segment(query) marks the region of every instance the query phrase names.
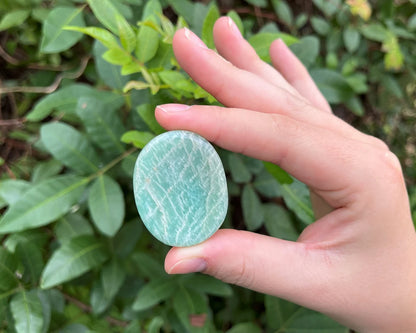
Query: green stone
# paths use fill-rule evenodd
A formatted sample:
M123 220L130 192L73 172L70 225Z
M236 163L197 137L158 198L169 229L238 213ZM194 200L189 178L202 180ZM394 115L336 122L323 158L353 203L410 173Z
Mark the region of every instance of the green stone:
M172 131L161 134L148 143L140 153L135 164L133 180L133 185L136 205L141 218L148 230L159 240L167 245L180 247L195 245L207 239L217 231L223 222L228 208L228 197L225 173L220 158L211 144L199 135L186 131Z

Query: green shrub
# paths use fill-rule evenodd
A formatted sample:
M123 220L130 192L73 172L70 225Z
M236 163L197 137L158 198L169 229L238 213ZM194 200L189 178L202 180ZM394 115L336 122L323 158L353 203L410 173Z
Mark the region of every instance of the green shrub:
M3 241L0 250L0 328L8 332L203 332L226 331L232 332L297 331L304 328L342 333L348 331L323 315L279 299L231 286L205 275L169 276L163 271L163 260L168 248L154 239L143 227L136 210L132 193L132 170L137 155L147 142L164 131L154 118L155 105L169 102L217 104L215 99L191 80L174 59L171 43L175 29L188 26L213 48L212 26L221 13L217 5L183 0L174 1L104 0L20 0L1 2L0 7L0 31L7 30L8 38L4 52L8 52L9 72L18 67L24 71L6 80L1 89L3 100L16 95L18 105L14 111L16 125L2 134L2 141L15 140L28 143L34 152L13 160L3 156L3 173L0 183L0 232ZM279 37L285 40L304 63L335 110L355 120L377 111L377 117L369 117L365 129L387 139L403 158L414 160L400 147L414 128L411 124L415 71L416 66L414 45L416 21L414 0L396 7L392 1L380 1L370 18L351 2L315 0L312 13L295 13L286 1L251 1L246 3L274 11L284 33L272 22L258 25L252 14L239 15L237 9L228 12L263 59L268 60L267 51L271 41ZM314 221L306 186L293 179L277 166L219 149L228 177L230 208L224 226L251 230L294 241L304 227ZM26 54L25 64L10 54ZM57 76L50 69L67 70ZM48 93L41 99L36 93Z

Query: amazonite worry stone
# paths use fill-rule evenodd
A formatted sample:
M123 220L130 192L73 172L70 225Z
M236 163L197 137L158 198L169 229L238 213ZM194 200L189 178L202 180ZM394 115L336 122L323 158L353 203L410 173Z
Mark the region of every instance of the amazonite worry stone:
M225 173L220 158L211 144L199 135L186 131L171 131L162 134L150 141L139 154L135 166L133 180L133 185L136 205L141 218L149 231L159 240L168 245L181 247L195 245L207 239L215 233L223 222L226 215L228 204L228 197Z

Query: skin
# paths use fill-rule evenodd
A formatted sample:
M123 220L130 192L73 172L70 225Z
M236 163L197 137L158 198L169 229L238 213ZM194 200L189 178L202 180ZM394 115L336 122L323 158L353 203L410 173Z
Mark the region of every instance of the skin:
M275 163L309 186L313 205L317 220L303 231L296 243L245 231L220 230L204 243L189 248L172 248L165 259L165 270L171 274L202 272L227 282L283 298L326 314L343 324L360 332L416 332L416 239L404 180L399 161L383 142L360 132L333 115L329 106L304 67L280 39L272 43L270 50L273 67L261 61L230 19L224 17L215 22L214 39L218 53L209 49L190 30L182 29L175 34L173 45L176 58L182 67L195 81L219 100L226 107L167 104L156 107L156 118L167 130L182 129L195 132L223 148Z

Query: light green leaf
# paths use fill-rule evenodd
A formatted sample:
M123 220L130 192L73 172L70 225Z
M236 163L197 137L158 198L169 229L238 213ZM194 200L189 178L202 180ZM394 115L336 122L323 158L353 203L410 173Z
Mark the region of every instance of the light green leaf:
M238 154L232 153L228 155L228 160L231 173L232 180L237 183L245 183L249 182L251 178L251 174L245 165L242 159Z
M82 8L56 7L50 11L43 25L43 30L40 51L43 53L57 53L68 49L79 41L82 37L81 33L74 31L69 31L63 30L63 27L70 25L81 27L86 26L82 14Z
M344 44L349 53L355 52L358 48L360 43L361 37L361 36L358 30L352 26L349 26L343 30L343 36Z
M285 171L275 164L274 164L270 162L263 162L264 165L267 171L281 184L289 184L293 182L293 180L291 176Z
M139 30L137 37L137 46L135 52L136 57L142 62L145 63L152 59L156 54L159 47L159 40L160 38L159 33L152 28L148 26L142 25ZM153 17L146 19L155 23L158 21Z
M243 189L241 199L241 203L244 220L246 226L248 230L253 231L261 227L264 220L264 213L262 205L260 200L252 185L250 184L246 184Z
M14 320L14 327L17 333L26 333L31 332L35 333L42 332L43 325L44 323L43 319L42 306L41 302L37 294L36 289L28 292L26 290L22 290L22 291L15 295L13 297L10 303L10 310Z
M117 48L113 48L107 51L102 55L103 59L112 64L116 65L120 65L122 66L130 63L131 61L131 57L126 51L119 47Z
M31 187L30 183L24 180L18 179L6 179L2 181L0 181L0 197L3 198L8 205L12 205L13 204L20 199L21 196Z
M185 288L181 286L180 288L174 296L173 303L173 307L182 324L183 324L188 331L195 332L199 332L203 331L207 326L207 321L204 322L202 326L193 326L191 322L191 318L198 315L207 316L209 309L207 299L204 295L194 290Z
M54 232L58 240L61 244L65 243L71 239L78 236L83 235L91 235L95 233L89 221L83 216L76 213L71 213L66 215L59 219L55 226Z
M333 15L338 11L341 6L341 0L333 0L329 1L325 0L313 0L313 2L317 8L318 7L326 16L330 16L329 17Z
M159 124L156 120L154 113L154 109L151 105L147 104L143 104L138 106L136 110L142 119L146 124L149 128L150 130L156 134L160 134L166 131L165 130L165 129L159 125Z
M294 182L290 184L285 184L281 185L282 193L285 202L292 212L294 212L299 219L306 224L311 224L314 220L314 213L311 206L310 197L309 191L306 185L294 179Z
M23 23L28 17L30 14L30 10L23 9L19 9L17 10L13 10L7 13L1 18L0 23L0 31L3 31L19 25Z
M55 176L61 172L64 166L58 161L54 159L44 162L38 162L35 166L32 173L31 177L31 181L34 183L38 183L49 178L53 176ZM1 190L1 185L0 188Z
M273 198L280 197L281 195L281 188L278 181L266 170L264 170L259 174L257 175L254 182L253 183L254 188L260 193L264 196L268 198Z
M296 241L299 236L299 234L294 226L291 216L288 211L281 206L271 203L263 205L264 215L264 221L266 229L270 236L293 241Z
M271 43L277 39L282 39L285 43L285 44L289 46L293 44L298 42L297 38L290 35L283 33L279 33L265 32L263 33L259 33L252 36L248 40L251 45L256 51L259 56L263 61L270 62L270 58L269 51Z
M132 144L136 147L142 149L151 140L155 137L155 135L149 132L141 131L137 131L133 130L135 131L129 131L124 134L121 138L121 141L128 144Z
M153 16L157 18L159 15L163 14L162 6L161 5L159 1L160 0L147 0L143 12L142 19L144 20L148 18Z
M201 35L202 39L209 48L214 49L215 47L213 35L213 28L215 23L220 16L220 13L218 8L215 2L212 2L210 6L207 14L204 20L204 22L202 28L202 33Z
M114 236L121 226L125 215L124 196L119 184L110 177L106 175L101 175L96 180L90 189L88 200L88 206L93 221L97 228L104 234L110 237Z
M117 9L110 0L87 0L88 4L92 10L95 16L100 22L105 27L116 35L117 35L119 31L117 21L117 16L123 19L123 16L119 13Z
M166 300L172 296L176 291L177 287L176 283L174 279L168 278L164 278L160 279L154 279L152 280L141 288L131 308L135 311L142 311L148 309L161 302Z
M362 35L368 39L379 42L383 42L387 37L389 33L388 31L382 24L378 23L370 23L372 24L365 25L361 27L360 31Z
M158 316L156 317L155 317L150 321L148 329L148 333L159 333L161 328L163 327L164 322L163 317L159 316ZM134 331L137 332L137 331L138 330ZM132 331L131 333L133 333Z
M48 224L69 211L73 204L77 202L82 194L88 179L70 175L65 175L52 178L35 185L24 194L20 199L9 208L0 220L0 234L20 231L37 227Z
M84 27L86 28L71 26L66 26L65 25L64 30L73 31L77 31L90 36L91 37L97 40L103 44L105 46L110 49L112 48L116 48L120 47L117 40L113 34L107 30L102 28L96 27Z
M241 35L245 36L244 35L244 26L242 21L240 17L236 11L232 10L227 13L228 18L229 16L237 26L240 31Z
M44 246L48 240L48 236L45 232L40 229L33 230L28 230L20 232L10 234L4 242L5 248L11 252L15 252L17 245L27 242L31 242L35 244L40 247Z
M86 137L71 126L64 123L56 122L54 123L49 123L42 126L40 132L42 141L48 151L58 160L68 167L80 174L87 174L96 172L99 170L100 160L95 150Z
M117 14L116 17L116 21L118 28L118 33L120 40L121 44L126 51L130 53L131 52L135 49L136 43L136 35L133 29L130 25L124 18L123 16Z
M329 103L341 103L347 100L354 96L354 91L348 83L348 81L339 73L333 70L327 69L313 69L310 73L318 87Z
M46 289L71 280L102 264L108 257L107 249L102 241L93 236L87 235L83 235L72 239L63 245L55 251L47 264L41 278L41 288Z
M121 137L125 131L125 129L117 110L97 98L87 96L79 98L77 109L77 115L81 118L89 136L94 143L104 151L114 156L118 155L124 152L124 147L120 140Z
M16 256L0 246L0 291L8 291L14 288L18 285L19 281L16 275L16 271L18 264Z
M331 28L331 27L327 21L320 17L315 16L311 18L311 24L314 30L319 34L323 36L325 36L330 32Z
M261 333L262 331L260 327L254 323L252 322L247 322L243 323L239 323L231 328L232 329L227 330L226 333L248 333L246 332L255 333Z

